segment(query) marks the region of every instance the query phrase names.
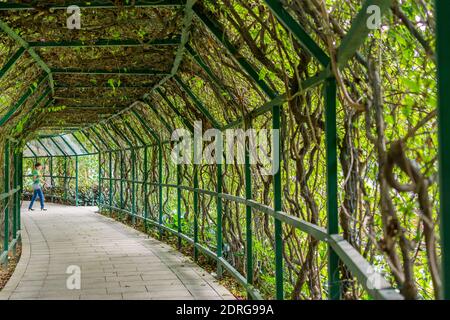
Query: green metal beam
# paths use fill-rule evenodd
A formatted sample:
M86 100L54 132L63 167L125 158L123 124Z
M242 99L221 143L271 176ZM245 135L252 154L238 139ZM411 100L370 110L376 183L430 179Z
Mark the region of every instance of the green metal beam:
M114 137L106 126L107 125L103 124L100 127L102 128L114 143L119 149L120 149L124 148L122 146L115 137Z
M78 105L62 104L66 107L65 110L70 109L95 110L106 110L110 109L113 110L117 109L122 110L128 107L129 106L123 105L104 106L92 105ZM62 99L60 98L56 100L72 100L75 98L66 99ZM55 104L57 105L61 104L55 101Z
M4 22L0 19L0 29L4 31L7 35L13 39L27 51L40 67L43 70L48 74L50 86L52 90L53 93L54 91L54 84L52 74L50 69L47 65L35 51L32 47L31 49L28 42L27 42L14 31Z
M85 70L78 68L55 68L50 70L54 74L67 74L90 75L122 75L145 76L159 76L168 75L169 73L165 71L154 70L146 69L132 69L122 68L114 70L103 70L99 69L93 70Z
M319 46L309 35L304 29L289 13L283 6L280 0L264 0L272 12L283 25L286 29L290 31L295 38L299 41L300 45L319 61L322 66L328 67L330 60L328 56Z
M450 92L450 44L448 40L448 36L450 31L450 1L446 0L435 0L435 7L437 34L438 82L438 97L439 149L439 176L440 198L440 221L441 243L442 265L441 264L442 290L441 297L446 300L450 300L450 196L450 178L449 174L450 170Z
M113 100L121 99L121 100L125 99L132 100L139 98L140 97L133 96L129 96L124 93L122 94L120 98L116 98L112 97L104 96L93 97L83 96L79 93L71 96L63 96L55 95L52 97L56 100L67 100L88 101L96 101L103 102L107 101L108 103L111 101L116 102Z
M330 77L325 84L325 104L326 126L325 130L326 140L326 162L327 184L327 231L329 235L337 235L339 231L338 198L338 181L337 146L337 128L336 121L337 93L336 80ZM338 256L329 244L328 251L328 270L329 300L336 300L340 299L340 294L339 260Z
M144 128L151 138L155 139L159 144L161 141L161 139L159 135L155 132L153 128L152 128L143 120L141 116L136 110L132 110L132 113L135 117L140 123Z
M392 4L393 0L366 0L363 4L361 9L355 18L350 29L342 41L337 53L337 62L339 67L341 68L345 67L348 62L357 52L357 51L367 39L367 37L372 30L368 28L368 24L367 22L370 17L370 13L368 13L368 8L374 5L378 7L382 16L388 12Z
M90 130L92 130L92 131L103 145L107 148L107 150L111 151L111 148L109 144L107 144L103 138L94 127L91 127ZM85 131L82 132L85 132L87 134L89 133Z
M74 85L60 84L58 81L55 85L55 89L78 89L82 90L91 89L99 89L97 90L103 89L122 90L131 89L152 89L154 85L127 84L121 83L120 85L114 84L116 85L112 86L109 84L97 85L93 84L85 85Z
M167 75L156 85L150 90L149 94L143 96L143 100L144 99L155 90L159 88L177 73L178 70L184 55L185 47L189 40L193 19L193 6L197 0L188 0L182 3L185 5L185 13L183 21L183 25L180 44L176 53L176 54L172 69L169 75ZM137 103L133 103L126 109L119 112L125 112L135 107ZM107 119L102 121L102 123L107 122L111 120L119 114L115 114Z
M191 45L187 44L186 47L187 52L188 52L197 64L197 65L201 67L203 71L207 74L209 78L216 86L221 92L224 95L226 95L230 97L230 98L234 98L232 94L226 89L226 87L220 79L215 75L211 69L207 64L202 58L201 56Z
M223 129L227 129L235 127L240 125L245 122L245 118L253 119L266 113L272 110L273 106L282 106L289 101L290 97L300 94L317 87L323 83L331 74L328 68L317 75L307 79L301 83L301 88L296 92L292 92L289 94L286 93L278 96L270 101L259 107L253 110L245 117L243 117L226 125Z
M154 87L158 88L160 87L177 73L183 59L185 51L185 46L189 41L191 29L193 21L193 7L197 0L186 0L184 9L185 13L183 19L183 25L179 47L178 47L172 67L171 72Z
M166 95L162 90L158 88L156 91L164 100L168 105L172 111L174 111L177 116L181 118L181 120L186 127L192 132L194 131L194 127L193 124L189 123L191 122L185 118L180 112L176 106L170 101Z
M142 8L177 7L185 6L186 0L142 0L140 1L138 0L133 2L128 0L128 3L120 4L114 4L114 2L108 1L81 1L75 4L81 8L98 9L105 9L120 8L124 7L131 8L135 7ZM42 10L43 5L38 1L34 1L31 3L20 3L0 2L0 10L33 10L38 9ZM75 3L72 1L67 1L65 2L45 5L44 7L50 9L65 9Z
M51 137L49 138L61 153L65 156L71 156L69 155L60 147L58 143L57 144L53 137Z
M219 43L221 43L226 49L232 58L250 77L258 86L270 99L274 99L277 95L275 91L262 79L260 78L259 73L241 54L238 48L235 47L228 38L224 29L218 23L203 12L203 8L197 3L194 7L194 11L197 16L200 20L211 32Z
M141 146L145 146L146 144L146 143L143 139L132 126L129 122L130 121L126 120L122 115L121 117L123 121L123 122L128 129L136 139L140 142Z
M28 144L25 144L25 145L33 155L36 159L38 156L37 155Z
M115 47L158 46L166 46L179 45L181 38L176 36L175 38L165 39L154 39L147 41L142 41L129 39L125 40L103 39L91 41L82 41L78 40L72 41L38 41L29 43L30 47L35 48L58 48L65 47L72 48L83 47L81 48L90 47Z
M91 143L98 153L100 153L101 150L100 149L96 144L91 138L89 134L88 133L84 131L80 131L80 133L82 133L90 143ZM74 137L76 137L75 133L72 133Z
M60 138L69 148L73 153L74 155L78 155L78 154L73 148L70 144L64 137L65 136L60 136Z
M214 128L219 129L223 126L212 116L208 109L203 103L195 94L184 82L183 80L176 75L175 74L174 79L176 82L181 88L190 98L194 104L197 109L210 121Z
M0 72L0 79L2 79L5 74L11 69L22 56L25 51L25 49L24 47L20 47L16 52L1 69Z
M37 141L43 148L49 157L52 157L53 155L48 149L42 142L39 138Z
M38 99L35 103L31 108L28 114L28 115L32 115L36 109L47 96L51 93L51 89L48 87ZM53 101L52 99L48 99L46 103L42 106L43 109L47 108ZM22 128L25 128L26 124L31 120L32 121L36 119L37 118L33 117L29 116L31 117L24 122L26 123L22 125Z
M126 143L129 147L131 149L135 148L134 147L133 144L123 132L112 122L109 123L109 124L111 128L112 128L115 133L116 134L122 138Z
M156 116L164 126L170 134L174 131L170 124L162 117L161 113L157 111L155 107L153 106L153 102L148 98L146 98L145 101L146 103L150 108Z
M240 109L236 102L235 96L229 91L221 80L215 75L211 69L207 64L202 58L200 54L196 52L196 50L187 43L186 49L193 59L197 64L208 76L211 81L220 92L223 97L231 103Z
M78 139L74 133L73 133L68 134L71 135L77 142L79 144L86 154L89 154L90 153L86 148L82 142ZM95 146L94 146L95 148L97 147ZM97 150L98 152L98 149Z
M18 102L10 108L7 112L0 120L0 126L4 125L13 115L39 87L42 83L47 77L47 74L45 74L39 78L36 84L32 84L26 91L24 95L20 98Z

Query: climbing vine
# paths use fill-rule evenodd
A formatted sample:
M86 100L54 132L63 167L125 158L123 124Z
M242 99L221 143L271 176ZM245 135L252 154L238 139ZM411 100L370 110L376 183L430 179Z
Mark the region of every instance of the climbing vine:
M209 117L200 111L190 93L179 84L183 82L207 109L214 120L222 127L234 122L241 128L271 129L270 113L256 114L246 126L242 121L271 99L239 65L237 59L246 59L273 92L288 95L282 109L282 212L323 228L327 226L326 206L325 109L322 85L303 91L305 81L320 74L322 67L279 21L263 0L206 0L197 2L196 7L224 30L224 35L237 50L232 54L199 19L194 19L187 48L177 74L168 78L177 52L177 45L148 45L153 40L178 38L182 29L183 8L138 8L120 7L108 10L86 9L83 15L84 29L70 32L64 29L65 15L42 4L37 10L2 12L0 18L12 27L28 42L73 41L93 42L99 39L137 40L143 45L126 47L36 48L36 52L52 69L123 70L121 75L55 73L51 105L45 106L46 100L39 101L46 88L37 84L45 74L27 52L0 81L0 116L4 116L28 89L33 91L29 98L0 130L0 162L6 137L20 140L22 144L39 136L102 124L91 138L100 147L106 140L112 152L113 170L109 173L108 150L103 148L100 166L105 177L119 178L120 166L124 167L125 186L116 180L112 185L113 204L117 205L122 197L123 210L131 210L131 163L137 165L137 211L142 216L146 205L151 219L158 220L158 144L127 109L131 106L164 142L162 179L165 185L176 184L177 169L170 159L172 129L181 128L200 120L206 130L215 126ZM436 78L433 0L394 0L379 29L372 31L358 51L344 66L339 66L338 50L361 6L361 0L283 0L282 5L330 58L330 73L336 78L338 87L338 107L337 111L339 211L340 234L407 299L436 299L441 286L437 170ZM286 297L293 299L322 299L327 297L327 245L294 228L283 224L283 254ZM274 220L269 215L253 212L254 285L267 297L272 298L275 290L274 242ZM223 205L224 259L245 276L246 256L245 205L225 199ZM216 245L216 198L202 193L199 199L199 242L212 250ZM253 200L268 206L273 206L273 178L262 174L260 164L251 168ZM245 166L235 163L225 165L223 193L245 198ZM343 295L346 299L368 298L367 294L342 262L340 266ZM182 190L182 232L192 237L194 223L193 192ZM177 227L176 189L165 186L163 190L164 224ZM199 169L199 188L214 191L217 183L216 166L202 164ZM0 65L4 65L19 47L3 32L0 36ZM141 144L124 122L128 121L150 147L132 152L118 132L122 132L134 146ZM190 166L181 166L182 185L193 187L195 170ZM155 70L165 74L135 76L126 72L134 69ZM104 182L101 198L107 202L110 186ZM144 170L144 155L149 169ZM121 111L123 116L109 118ZM84 141L83 135L77 132L78 139ZM211 71L209 75L199 60ZM143 188L144 181L149 183L147 190Z

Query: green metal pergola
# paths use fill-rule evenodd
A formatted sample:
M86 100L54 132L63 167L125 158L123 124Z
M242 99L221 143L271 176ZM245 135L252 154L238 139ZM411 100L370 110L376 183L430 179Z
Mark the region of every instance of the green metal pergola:
M16 41L19 47L15 53L0 70L0 79L9 72L26 52L44 72L39 78L0 119L0 126L6 125L38 89L44 90L32 108L53 105L57 89L74 87L54 82L55 75L124 75L136 77L159 76L156 85L140 86L137 82L134 87L146 90L146 94L131 105L121 105L110 115L88 126L67 123L62 129L63 133L43 136L27 142L21 151L19 141L7 141L4 154L5 186L0 198L5 204L5 217L9 217L8 210L14 212L12 224L6 218L3 226L6 235L12 230L12 241L5 237L1 261L5 262L8 251L14 249L20 235L20 194L24 189L23 160L49 159L49 180L64 179L65 197L67 202L67 181L75 178L75 196L72 203L79 206L79 158L93 156L98 157L98 190L96 203L99 207L130 216L135 223L139 218L146 226L154 226L160 233L167 232L177 237L180 248L183 241L193 245L195 261L201 253L216 261L218 277L226 270L244 287L251 299L263 299L253 283L254 273L252 234L254 215L264 215L273 218L275 281L276 299L284 299L283 226L290 226L328 245L328 293L330 299L341 299L339 265L344 264L369 295L376 299L403 299L402 295L381 275L373 276L373 268L354 247L339 234L337 127L336 121L337 99L337 87L330 57L302 27L279 0L264 0L265 4L298 44L317 62L321 69L316 75L304 81L297 92L277 93L269 83L260 77L260 70L248 59L243 56L219 23L212 18L196 0L162 0L158 1L135 1L134 7L151 8L160 7L184 9L184 16L180 35L169 39L159 39L146 42L131 40L102 39L94 41L57 41L27 42L9 26L0 20L0 29ZM192 165L193 182L183 180L183 165L175 165L176 183L165 183L164 171L172 169L164 157L171 143L169 138L174 129L161 115L155 100L162 101L189 132L194 130L194 124L185 116L164 87L169 81L181 91L199 113L215 128L222 130L239 127L250 128L253 120L267 113L272 118L271 129L280 130L283 110L290 96L320 87L323 91L325 110L327 213L327 228L318 226L283 212L282 172L278 171L273 177L273 201L270 206L253 201L252 177L248 146L245 159L245 197L224 193L224 167L218 163L215 168L215 191L199 187L199 165ZM197 96L180 74L180 66L185 56L189 56L208 77L215 88L233 100L225 85L190 43L190 31L194 23L201 25L213 35L217 45L222 47L233 61L266 97L266 102L246 115L224 124L208 109L207 103ZM450 48L446 36L450 28L450 23L446 16L450 14L450 1L436 0L439 90L440 220L442 260L442 299L450 299L450 199L450 179L444 173L450 169L450 146L446 138L450 133L450 127L447 120L450 116L450 92L446 89L450 84ZM35 51L41 48L126 47L131 46L160 46L176 48L175 58L170 70L159 70L119 68L114 70L69 68L50 68ZM225 201L245 206L246 259L245 274L240 273L223 255L223 206ZM339 68L343 69L358 52L371 31L366 24L368 6L378 5L383 15L391 8L392 0L365 0L350 29L341 42L336 59ZM216 241L214 250L200 243L198 219L200 215L199 197L215 198L216 226ZM193 227L192 234L185 234L182 223L182 193L192 194ZM173 190L176 195L176 212L178 224L174 229L165 223L164 194L169 196ZM115 7L107 1L90 1L77 4L84 9L104 9ZM0 10L34 10L34 4L13 4L1 2ZM55 175L53 164L58 157L64 160L65 168L63 176ZM142 112L143 107L161 127L153 128ZM75 159L75 176L68 175L67 159ZM149 179L150 164L156 166L154 182ZM130 185L131 206L126 205L125 194ZM149 190L154 190L155 203L150 203ZM151 216L149 210L154 204L158 217ZM83 111L100 107L92 104L83 106ZM67 8L68 3L53 6L54 10ZM276 156L281 159L281 146L276 144ZM10 167L14 166L14 174L10 182ZM92 84L78 88L100 88ZM134 127L130 120L139 124L140 128ZM131 164L131 168L125 168L125 161ZM118 190L119 202L113 193ZM149 163L152 156L157 160ZM126 89L134 86L122 85ZM136 160L142 154L142 160Z

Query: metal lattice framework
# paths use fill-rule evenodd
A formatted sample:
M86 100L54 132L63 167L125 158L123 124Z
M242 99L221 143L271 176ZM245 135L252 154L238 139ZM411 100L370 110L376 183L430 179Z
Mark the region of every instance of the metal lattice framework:
M20 14L46 7L54 14L69 6L69 1L45 5L0 3L0 9L8 14L0 22L0 29L14 41L16 50L0 69L0 79L7 76L24 58L31 59L39 71L33 81L8 108L0 113L0 126L18 123L34 135L5 139L4 156L5 187L0 199L5 202L4 237L2 261L20 236L20 191L24 189L23 161L45 159L49 171L46 176L52 181L61 180L63 199L79 206L79 160L85 157L98 157L96 203L103 209L122 213L149 226L178 237L179 247L183 241L193 245L195 261L201 253L216 261L218 277L226 270L245 288L250 298L263 299L254 282L256 265L253 238L254 220L261 216L271 219L276 299L285 299L286 267L283 255L283 234L292 228L328 246L327 266L328 297L335 300L341 297L340 269L342 264L372 298L379 299L404 299L402 295L340 234L339 215L337 120L338 100L334 66L343 71L355 57L371 31L367 26L367 8L376 4L384 16L392 5L392 0L365 0L348 32L341 40L335 59L336 67L321 44L297 20L282 0L263 0L264 5L305 54L313 59L311 64L316 73L290 92L278 92L279 86L261 76L261 68L254 58L232 40L209 6L197 0L161 0L157 1L136 1L131 9L126 4L119 10L171 10L183 13L176 34L156 39L53 39L37 40L8 23L9 13ZM287 178L281 170L272 177L271 204L256 201L255 176L249 158L248 145L243 170L245 185L242 194L231 194L228 178L234 171L219 164L206 168L200 165L185 166L170 164L171 134L178 126L194 132L194 122L198 117L210 126L224 131L231 128L250 128L257 119L267 119L266 128L281 129L284 109L293 96L305 94L319 91L324 109L324 158L326 178L326 228L283 211L283 181ZM199 39L195 38L201 31L208 34L206 41L212 41L249 83L260 104L240 114L213 108L195 91L195 85L186 74L189 69L203 74L211 88L220 93L223 105L240 108L240 103L222 76L212 68L208 57L198 52ZM100 60L96 68L58 66L50 50L89 50L94 53L114 51L119 55L124 48L136 56L147 53L170 57L170 65L164 60L160 69L132 65L103 68ZM450 2L442 0L436 0L440 91L440 171L444 172L450 165L449 147L445 138L450 134L446 120L450 97L447 92L450 51L444 34L450 29L445 15L450 13ZM228 259L224 250L224 223L230 209L243 207L245 232L245 264L242 268ZM450 266L448 261L450 204L448 198L450 183L446 175L440 174L441 204L442 298L450 299ZM116 7L108 1L78 2L82 10L93 10L97 13ZM209 239L205 225L206 219L215 226L214 237ZM120 94L121 100L110 94L111 90ZM116 76L121 80L111 83L110 78ZM277 156L282 158L280 145ZM202 178L207 170L209 179Z

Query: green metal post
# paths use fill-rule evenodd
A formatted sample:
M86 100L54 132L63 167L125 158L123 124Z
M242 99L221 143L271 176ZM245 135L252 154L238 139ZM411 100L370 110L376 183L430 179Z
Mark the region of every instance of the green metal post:
M442 274L442 298L446 300L450 300L450 196L450 178L448 174L450 170L450 142L448 138L450 135L450 93L449 89L450 83L450 44L448 40L448 36L450 31L450 2L447 0L436 0L435 6L437 33L438 82L439 94L438 114L439 128L439 158L440 211L441 234Z
M178 241L178 249L182 249L181 248L182 243L180 234L182 233L181 213L181 189L180 187L182 183L181 178L181 165L177 163L177 221Z
M50 162L50 167L49 171L50 175L51 193L50 195L52 203L54 200L53 195L54 197L53 191L53 187L54 183L53 178L53 158L51 155L49 160Z
M327 210L328 232L330 235L339 234L337 188L337 140L336 117L336 102L337 91L335 79L330 78L326 81L325 86L326 130L326 157L327 179ZM339 264L339 260L338 256L330 246L328 248L329 253L328 268L329 294L329 299L336 300L340 299Z
M124 199L123 195L124 191L124 177L123 172L124 160L124 156L123 151L119 151L120 157L120 208L123 209L124 209Z
M99 162L98 169L98 205L99 209L100 209L102 202L102 166L101 162L102 160L101 153L99 150L98 155L98 164Z
M113 174L112 155L112 151L109 151L109 199L110 213L112 213L113 201Z
M132 164L131 172L132 178L131 176L132 182L132 189L131 193L132 203L132 223L135 224L136 220L136 197L135 193L136 189L136 181L135 183L136 169L135 163L136 161L135 151L133 148L131 151L131 166Z
M250 205L246 205L246 279L248 284L253 284L253 238L252 215L252 209ZM244 142L245 144L245 162L244 166L245 178L245 196L247 200L252 200L252 182L250 160L250 142L248 139ZM251 120L247 119L245 127L247 129L251 128ZM249 300L251 297L250 293L248 293Z
M275 212L282 211L282 192L281 169L281 147L280 137L281 115L281 110L280 106L273 106L272 113L273 144L272 146L274 154L273 165L273 170L275 170L273 178L274 208ZM283 255L282 222L278 219L276 217L274 222L275 228L275 257L276 279L276 297L279 301L284 299L283 276Z
M64 200L67 204L68 193L67 186L68 182L67 175L68 171L67 162L67 158L68 157L64 156Z
M159 194L158 192L159 198L159 224L162 225L163 223L163 188L162 183L163 185L163 176L162 178L163 170L163 154L162 145L163 144L159 143L158 152L158 157L159 159L158 164L159 184ZM160 236L162 236L162 230L160 227Z
M8 139L5 144L4 157L4 193L8 193L10 190L10 143ZM10 198L6 197L4 201L5 208L4 212L5 216L4 217L4 240L3 251L7 252L9 248L9 204Z
M144 196L144 224L145 230L147 233L148 206L148 156L148 148L149 147L145 146L144 151L144 169L143 186L144 192L143 190Z
M19 154L19 170L20 168L19 175L20 192L18 195L19 204L17 222L17 227L19 232L21 229L21 195L23 192L23 154L21 151Z
M216 199L217 203L217 242L216 252L218 259L222 258L223 250L222 252L223 246L223 239L222 216L223 212L222 208L223 202L222 204L222 199L220 195L223 191L223 181L222 162L217 163L217 194L218 194ZM222 277L222 265L218 260L217 264L217 268L216 272L219 279Z
M78 208L79 202L79 161L78 156L75 156L75 204Z
M18 209L20 205L18 195L21 193L17 192L14 195L13 216L13 224L12 235L13 239L17 239L17 217ZM13 189L19 188L18 187L18 154L16 150L14 150L13 161L14 168L13 185Z
M194 184L194 236L194 261L198 261L198 250L196 244L197 246L198 240L198 228L199 206L199 196L198 192L199 184L198 175L199 165L195 164L194 167L194 178L193 176Z

